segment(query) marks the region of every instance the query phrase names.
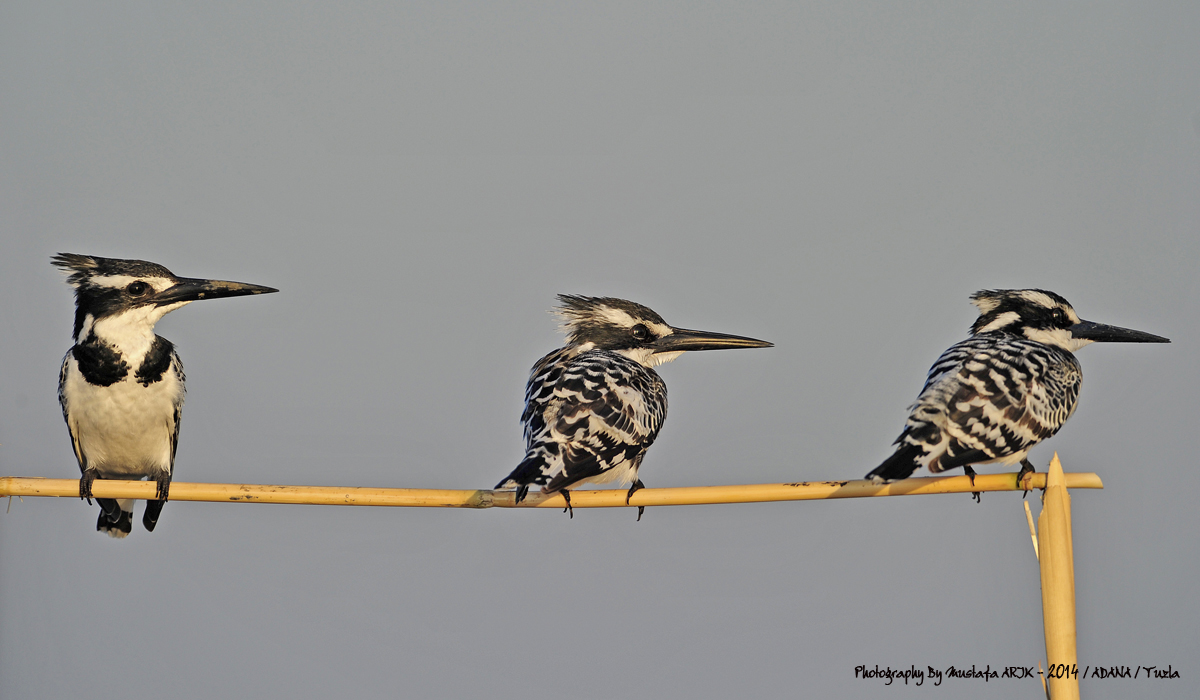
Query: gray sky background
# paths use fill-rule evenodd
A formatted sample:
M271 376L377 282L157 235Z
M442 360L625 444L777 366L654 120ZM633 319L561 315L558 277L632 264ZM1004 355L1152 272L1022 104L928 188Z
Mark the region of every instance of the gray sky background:
M176 467L179 481L489 488L521 459L520 405L529 366L562 341L547 311L558 292L620 296L648 304L673 324L771 339L774 350L690 354L660 370L671 390L670 416L641 473L650 487L858 478L885 458L930 364L975 318L966 298L979 288L1041 286L1066 295L1084 318L1166 335L1172 346L1090 346L1079 353L1086 375L1079 409L1062 433L1031 454L1041 470L1056 449L1068 470L1099 472L1107 488L1073 495L1080 663L1174 666L1179 681L1084 680L1087 698L1195 697L1200 676L1196 465L1200 281L1200 7L1197 3L642 4L5 2L0 16L0 474L77 477L55 392L59 362L70 344L72 293L48 261L58 251L155 260L177 273L275 285L279 295L191 304L158 325L180 350L190 380ZM1044 654L1038 576L1018 493L829 502L649 509L639 524L633 510L470 511L169 503L156 531L115 542L94 532L96 509L69 499L25 499L0 518L0 676L4 698L417 697L575 698L886 697L1038 697L1037 681L949 681L941 689L895 687L854 679L854 666L1034 665Z

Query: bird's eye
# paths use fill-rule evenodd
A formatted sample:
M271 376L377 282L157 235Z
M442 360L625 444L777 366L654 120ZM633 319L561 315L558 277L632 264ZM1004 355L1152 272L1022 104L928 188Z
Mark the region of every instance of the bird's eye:
M1062 325L1066 323L1068 319L1064 310L1060 308L1055 308L1052 313L1053 318L1054 322L1058 325Z
M631 328L631 334L634 339L638 341L646 341L650 336L650 330L643 324L637 324Z
M128 293L134 296L142 296L151 288L148 284L142 281L136 281L129 284L126 289Z

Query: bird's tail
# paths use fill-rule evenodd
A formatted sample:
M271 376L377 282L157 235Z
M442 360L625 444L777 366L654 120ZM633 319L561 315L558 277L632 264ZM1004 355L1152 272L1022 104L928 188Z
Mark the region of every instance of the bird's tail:
M545 484L547 480L544 455L537 453L527 454L525 459L506 478L496 485L495 489L510 489L515 488L517 492L516 502L522 502L531 484Z
M97 531L103 532L114 538L124 538L132 531L132 509L124 510L128 502L130 509L132 502L120 501L113 499L103 499L97 498L96 500L101 509L97 523Z
M162 509L167 500L148 500L144 514L143 520L143 524L147 531L153 532L159 518Z
M920 446L905 441L900 443L895 452L880 465L866 475L865 478L876 482L888 482L908 478L920 465L919 460L925 453L924 449Z

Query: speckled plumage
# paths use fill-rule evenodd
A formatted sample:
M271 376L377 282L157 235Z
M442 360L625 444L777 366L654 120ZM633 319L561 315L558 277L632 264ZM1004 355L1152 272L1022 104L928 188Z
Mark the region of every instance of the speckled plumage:
M633 484L647 449L653 444L666 417L667 395L666 385L655 371L614 352L567 347L557 350L545 356L535 365L526 388L526 403L522 418L527 449L525 459L498 488L513 488L540 485L545 493L553 493L581 482L602 483L613 481Z
M921 465L936 473L967 465L995 461L1010 464L1022 461L1031 447L1056 433L1075 410L1082 378L1081 366L1071 352L1037 342L990 333L966 339L947 350L931 368L926 383L912 408L903 432L897 440L898 454L912 452L904 448L919 447L919 453L884 478L904 478ZM905 468L908 474L897 475Z
M987 463L1022 464L1021 475L1034 469L1026 458L1030 449L1058 432L1076 409L1083 372L1073 352L1094 341L1117 342L1169 342L1165 338L1081 320L1066 299L1046 290L1027 289L1023 290L984 290L971 297L981 314L971 327L971 337L947 349L931 368L924 386L912 408L892 455L866 476L871 480L888 481L906 478L923 466L936 473L959 467L974 476L970 465Z
M728 348L768 347L772 344L748 338L672 327L650 308L629 301L607 297L560 295L558 313L563 319L568 345L542 357L532 369L527 386L522 420L526 445L525 459L495 488L517 490L516 501L522 501L531 485L541 485L543 493L562 493L570 509L570 488L580 484L631 483L629 497L643 485L638 476L645 453L657 437L667 413L667 386L652 367L673 360L686 351Z

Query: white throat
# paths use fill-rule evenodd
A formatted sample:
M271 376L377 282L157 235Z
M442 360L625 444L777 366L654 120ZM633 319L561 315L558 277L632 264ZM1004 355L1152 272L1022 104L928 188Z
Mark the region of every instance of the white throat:
M1051 330L1024 328L1024 336L1031 340L1060 348L1073 353L1094 341L1088 339L1074 338L1069 330L1060 328Z
M615 352L632 360L648 368L652 368L673 361L682 355L684 351L677 351L661 353L655 353L651 348L637 348L633 349L628 349L616 350Z
M175 304L163 306L150 305L137 307L115 315L96 320L90 315L86 316L76 343L92 335L105 343L114 347L129 361L136 366L149 350L155 339L154 326L167 313L183 306L191 302L180 302Z

